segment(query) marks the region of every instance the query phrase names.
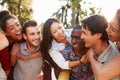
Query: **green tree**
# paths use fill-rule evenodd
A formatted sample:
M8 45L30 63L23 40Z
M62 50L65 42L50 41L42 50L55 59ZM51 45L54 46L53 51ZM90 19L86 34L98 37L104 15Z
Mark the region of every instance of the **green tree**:
M66 5L61 7L57 12L53 13L52 17L53 16L57 16L55 17L59 19L64 23L66 29L67 28L68 28L73 26L77 24L79 24L80 20L87 16L94 14L98 14L102 11L100 10L102 9L91 6L91 2L88 1L90 0L59 0L62 1L66 1ZM69 22L68 22L67 18L68 20L67 16L70 15L68 12L68 10L71 10L72 14L71 12L71 21ZM89 5L89 6L83 9L82 7L87 6L85 5ZM59 11L62 10L61 12ZM69 24L70 23L72 24Z
M6 8L13 14L17 16L21 24L22 26L23 24L26 20L27 20L31 19L33 14L33 11L31 6L32 4L32 0L2 0L1 5L4 6L4 4L7 4Z

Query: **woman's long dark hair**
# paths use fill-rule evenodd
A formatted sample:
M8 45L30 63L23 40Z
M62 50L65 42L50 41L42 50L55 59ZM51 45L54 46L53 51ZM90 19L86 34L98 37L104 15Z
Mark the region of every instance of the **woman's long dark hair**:
M49 49L51 48L53 37L50 32L50 29L53 22L58 22L59 24L59 21L57 19L51 18L49 19L44 23L43 29L42 33L43 31L42 38L41 47L41 51L43 55L44 58L46 59L48 57L49 53Z
M9 11L5 10L3 11L1 11L0 14L0 26L1 28L5 33L6 29L6 24L7 20L11 19L12 18L18 20L16 16L12 15Z
M56 70L57 68L57 71L60 71L61 70L57 65L52 59L49 54L49 49L51 48L52 44L53 37L50 32L50 29L53 22L57 22L60 23L59 20L52 18L49 19L45 22L43 27L42 36L41 49L41 54L42 52L44 63L46 61L50 63L52 67L53 66Z

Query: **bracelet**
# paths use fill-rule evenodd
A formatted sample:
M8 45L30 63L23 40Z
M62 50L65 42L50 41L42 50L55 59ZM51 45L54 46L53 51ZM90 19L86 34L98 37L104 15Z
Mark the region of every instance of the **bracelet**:
M80 64L84 63L80 60L82 59L79 59Z

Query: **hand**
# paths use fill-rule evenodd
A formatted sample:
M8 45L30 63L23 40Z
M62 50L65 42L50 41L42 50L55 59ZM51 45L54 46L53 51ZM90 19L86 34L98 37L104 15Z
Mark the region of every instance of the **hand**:
M36 80L43 80L43 75L39 75L41 76L38 76Z
M43 71L41 71L36 80L43 80L44 75Z
M25 56L22 54L17 54L17 58L24 61L28 61L29 60L29 56Z
M92 49L90 49L87 51L87 55L89 59L94 58L94 53Z
M87 54L84 54L80 60L83 64L84 63L88 62L88 58Z

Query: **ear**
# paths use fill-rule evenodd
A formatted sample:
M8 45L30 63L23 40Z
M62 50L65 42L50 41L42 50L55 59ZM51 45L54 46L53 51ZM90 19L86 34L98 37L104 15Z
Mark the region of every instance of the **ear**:
M102 35L101 33L97 33L96 35L98 40L99 39L103 36Z
M27 39L27 35L23 33L23 37L26 41Z

